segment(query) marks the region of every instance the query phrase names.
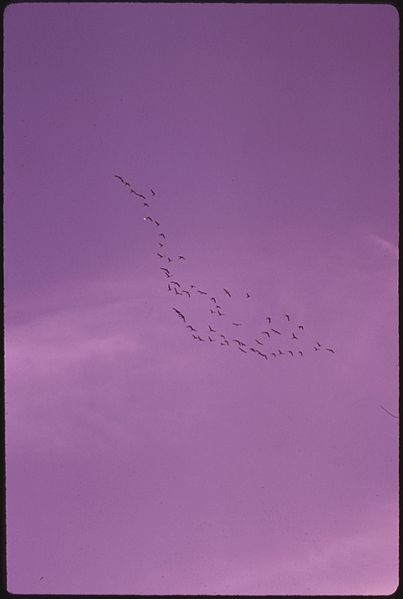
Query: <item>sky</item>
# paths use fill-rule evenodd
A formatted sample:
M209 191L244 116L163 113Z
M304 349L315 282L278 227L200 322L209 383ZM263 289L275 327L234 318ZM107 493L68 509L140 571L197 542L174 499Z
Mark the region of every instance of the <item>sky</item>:
M398 209L398 12L390 5L28 3L8 6L4 14L4 182L7 546L7 589L16 594L131 594L372 595L393 593L398 585L398 337L397 328Z

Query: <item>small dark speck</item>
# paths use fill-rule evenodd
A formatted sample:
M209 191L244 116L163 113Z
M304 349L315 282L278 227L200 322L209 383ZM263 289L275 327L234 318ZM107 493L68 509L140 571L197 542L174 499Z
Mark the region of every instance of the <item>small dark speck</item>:
M41 575L40 580L43 580L45 578L42 576Z

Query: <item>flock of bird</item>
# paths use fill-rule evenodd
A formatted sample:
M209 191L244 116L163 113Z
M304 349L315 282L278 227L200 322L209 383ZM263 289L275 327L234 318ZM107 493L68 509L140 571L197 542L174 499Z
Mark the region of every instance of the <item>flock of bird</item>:
M274 322L271 316L266 315L264 319L265 327L251 336L233 336L224 333L221 325L224 321L236 330L243 327L243 323L228 318L227 309L234 295L229 289L225 288L218 294L211 295L193 283L185 286L173 273L175 263L188 260L185 255L167 252L167 236L161 229L161 224L159 220L147 213L143 219L156 227L158 247L155 254L164 265L160 267L161 275L166 278L168 292L175 298L185 297L189 299L195 296L205 297L206 305L206 314L209 318L210 322L201 327L196 327L185 313L185 309L172 306L173 310L195 342L215 343L224 348L232 347L239 352L254 355L260 359L268 360L280 357L297 358L303 358L304 354L298 342L304 337L304 324L294 321L290 314L286 313L281 317L283 324ZM151 200L158 194L150 187L151 199L135 190L129 182L119 175L115 176L146 210L152 207ZM318 341L309 349L313 352L327 352L335 355L335 350ZM252 296L249 291L242 295L248 301ZM284 324L288 327L286 331Z

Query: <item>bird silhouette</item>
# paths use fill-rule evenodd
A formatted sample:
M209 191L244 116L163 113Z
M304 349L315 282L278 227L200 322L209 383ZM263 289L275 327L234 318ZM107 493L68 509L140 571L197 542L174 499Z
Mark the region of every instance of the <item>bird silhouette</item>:
M224 292L230 297L232 297L230 292L226 289L224 287Z
M198 293L205 295L207 295L207 292L205 292L201 290L197 290Z
M199 336L198 337L199 340L204 342L206 340L204 339Z
M179 295L183 295L183 293L178 291L176 285L174 288L175 294Z
M266 320L270 321L269 322L269 325L271 323L272 319L269 315L268 317L267 315Z
M268 359L267 355L263 353L258 350L255 351L259 354L259 355L263 357L267 360Z
M251 352L252 350L252 352L257 353L257 350L255 348L251 347L249 348Z
M300 330L304 330L304 326L302 325L298 325L298 327Z
M213 301L217 304L216 298L215 297L212 297L209 299Z
M320 347L321 347L321 345L318 341L317 343L317 346Z
M262 346L263 346L263 343L261 342L257 339L255 339L256 343L257 343Z
M298 352L301 357L303 357L303 352L299 350L299 352Z
M168 290L171 291L172 291L172 288L170 284L168 284Z
M160 242L159 241L159 246L160 248L164 247L164 244Z
M293 331L292 335L292 339L293 339L297 340L298 338Z
M144 202L143 205L145 207L150 207L150 205L146 202Z
M208 338L210 342L212 342L216 340L212 339L209 335Z
M170 272L169 269L168 269L165 267L160 267L160 271L161 270L168 273Z
M335 354L335 351L333 349L329 348L325 348L326 350L334 354Z
M150 190L153 196L157 195L156 194L155 191L151 188Z
M279 348L278 353L280 355L285 355L284 352L282 352Z
M160 233L159 236L163 237L165 240L166 238L165 236L164 233Z
M250 298L251 297L249 293L247 291L246 296L246 298Z
M186 328L188 328L193 332L197 332L197 330L191 325L187 325Z
M189 299L191 296L191 295L189 291L185 290L183 290L183 293L188 295Z
M232 324L235 326L241 326L242 323L237 323L233 322Z
M290 349L288 352L293 358L294 354Z
M160 223L156 220L154 220L155 224L158 226L160 226Z
M185 316L176 308L173 307L173 309L181 319L183 319L184 322L186 322Z
M290 320L290 316L287 314L285 314L285 318L286 317L289 322Z
M210 324L209 326L209 331L212 332L216 332L211 326Z
M238 349L244 353L247 353L242 347L238 346Z
M272 328L270 329L275 333L279 335L281 334L279 331Z
M172 258L168 256L167 255L167 259L169 263L172 262Z
M125 182L123 178L122 177L118 175L113 175L117 178L123 183Z
M277 357L275 353L273 352L270 354L275 357Z
M172 281L170 282L174 285L176 285L180 287L180 283L176 281Z
M270 333L267 331L262 331L261 334L265 334L269 337L267 338L270 338Z
M220 317L226 315L218 310L217 311L217 312Z
M319 351L319 348L315 346L314 345L314 350L317 351Z
M163 255L158 252L157 251L157 255L161 258L165 257L163 256L165 255Z
M150 220L148 221L154 222L152 218L149 216L145 217L145 220Z
M181 255L179 255L178 258L179 259L185 260L185 257Z
M210 308L210 312L211 314L215 314L215 311L214 310Z

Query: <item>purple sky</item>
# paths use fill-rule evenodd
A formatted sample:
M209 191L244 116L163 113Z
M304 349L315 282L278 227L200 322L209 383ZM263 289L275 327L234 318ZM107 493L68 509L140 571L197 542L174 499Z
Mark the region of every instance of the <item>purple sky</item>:
M10 5L5 12L5 252L8 590L15 593L222 594L390 594L397 586L398 421L379 407L397 415L398 13L389 5L69 4ZM178 296L169 291L161 266L168 267L184 289L194 284L209 295ZM214 343L197 341L171 308L176 306L205 339L209 323L216 330ZM171 264L156 255L160 230L167 236L163 251L174 258ZM150 209L113 175L125 178L150 204ZM215 296L226 316L209 313ZM240 352L233 337L247 341L247 355ZM272 316L270 340L258 333L269 326L266 316ZM249 346L268 352L268 360L250 351ZM219 333L229 338L230 346L220 346ZM148 214L160 221L160 227L143 219Z

